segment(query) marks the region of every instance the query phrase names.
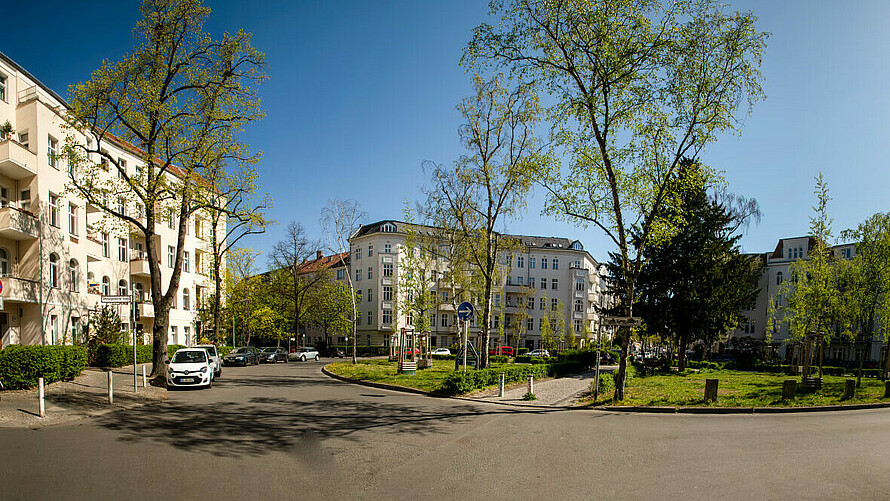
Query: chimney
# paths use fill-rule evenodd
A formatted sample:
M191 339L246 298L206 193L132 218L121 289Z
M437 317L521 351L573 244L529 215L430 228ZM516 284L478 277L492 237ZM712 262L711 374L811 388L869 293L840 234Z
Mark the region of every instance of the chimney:
M317 250L317 259L321 259L323 256L323 252L321 250Z

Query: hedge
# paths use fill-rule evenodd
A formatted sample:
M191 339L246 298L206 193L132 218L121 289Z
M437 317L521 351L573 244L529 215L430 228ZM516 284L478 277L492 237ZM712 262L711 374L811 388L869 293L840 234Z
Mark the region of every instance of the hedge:
M549 364L521 365L493 368L463 372L454 372L443 381L440 392L451 396L458 395L498 384L500 372L505 373L505 384L523 381L529 376L540 379L541 378L558 376L580 372L584 368L580 362L565 362Z
M358 345L356 348L356 352L357 356L384 356L389 355L390 346L368 346ZM343 345L336 345L333 347L341 349L348 355L351 356L352 352L352 345L345 346Z
M10 345L0 351L0 379L6 389L27 389L38 385L38 378L43 377L46 384L64 380L71 380L78 376L86 366L87 360L87 349L77 346L30 346Z
M133 361L133 346L121 344L102 344L96 350L95 359L93 363L96 367L111 368L132 365ZM138 364L148 363L152 363L153 353L153 345L136 345L136 359ZM168 358L172 356L178 349L187 348L185 345L167 345ZM223 354L222 347L217 347L221 354Z

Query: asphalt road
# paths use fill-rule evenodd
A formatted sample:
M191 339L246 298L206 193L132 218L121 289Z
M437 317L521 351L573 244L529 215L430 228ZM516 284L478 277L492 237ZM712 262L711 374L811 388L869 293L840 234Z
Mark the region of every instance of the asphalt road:
M533 410L391 392L338 382L320 373L324 361L227 369L211 390L171 392L168 402L62 425L32 430L0 430L0 499L328 499L791 499L890 499L890 409L779 415L651 415L578 410Z

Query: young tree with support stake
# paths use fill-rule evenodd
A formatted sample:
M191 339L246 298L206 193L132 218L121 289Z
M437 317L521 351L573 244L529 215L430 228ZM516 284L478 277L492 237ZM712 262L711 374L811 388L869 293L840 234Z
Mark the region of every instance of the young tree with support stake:
M233 208L220 205L216 193L224 197L230 188L245 189L250 183L250 167L258 159L237 137L243 127L262 118L255 86L266 79L264 55L252 47L250 34L240 31L215 40L201 30L211 11L198 0L145 0L141 7L142 18L133 31L139 43L132 52L116 63L106 62L87 82L71 88L72 100L66 118L69 127L96 140L84 145L69 134L62 152L70 167L69 189L104 212L106 216L143 237L147 248L154 310L152 378L164 378L169 310L180 283L187 223L194 214L212 209L230 215ZM156 229L166 218L173 218L178 225L174 266L168 283L163 285ZM141 159L135 174L108 152L105 145L117 142L116 137L136 147L131 152ZM228 181L220 185L207 169L226 168Z
M752 14L724 13L716 0L693 0L669 3L653 0L505 0L491 2L492 13L498 17L498 25L481 24L465 50L464 61L468 66L506 68L518 78L534 82L557 101L549 109L553 138L572 159L568 173L552 172L543 180L548 196L545 212L583 226L598 226L614 243L623 286L619 292L620 316L633 316L635 282L644 264L639 251L672 235L678 223L657 218L658 209L672 201L667 182L683 157L693 158L720 134L739 130L742 102L750 106L762 96L759 68L767 34L756 31ZM622 401L630 336L620 336L622 352L616 383L616 399Z

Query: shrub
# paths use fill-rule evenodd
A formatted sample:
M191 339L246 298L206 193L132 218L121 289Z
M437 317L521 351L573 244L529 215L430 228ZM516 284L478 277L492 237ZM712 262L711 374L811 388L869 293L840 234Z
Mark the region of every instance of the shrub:
M524 355L528 353L529 351L529 349L528 348L524 348L520 347L522 348L518 348L517 355Z
M490 355L490 363L495 363L504 364L509 363L509 357L505 355Z
M500 372L505 372L505 383L509 384L525 380L530 376L538 379L550 376L558 376L579 372L583 369L579 362L565 362L561 363L526 365L519 365L462 372L455 372L444 379L440 391L448 395L458 395L498 384Z
M452 354L451 355L447 355L441 354L443 355L432 355L433 360L452 360L456 358L456 355Z
M389 346L365 346L360 345L356 346L356 356L380 356L389 355ZM334 346L343 350L347 355L351 356L352 352L352 346L351 344L347 346L339 345Z
M0 350L0 379L6 389L26 389L38 385L38 378L43 377L46 385L61 380L70 380L79 375L86 366L87 358L87 351L84 347L72 346L26 346L12 345Z
M527 393L523 395L522 400L527 401L532 401L537 400L537 398L534 393L528 392Z
M599 394L606 394L614 391L615 387L613 374L609 373L601 373L599 377ZM591 392L593 392L595 383L595 382L591 382Z

